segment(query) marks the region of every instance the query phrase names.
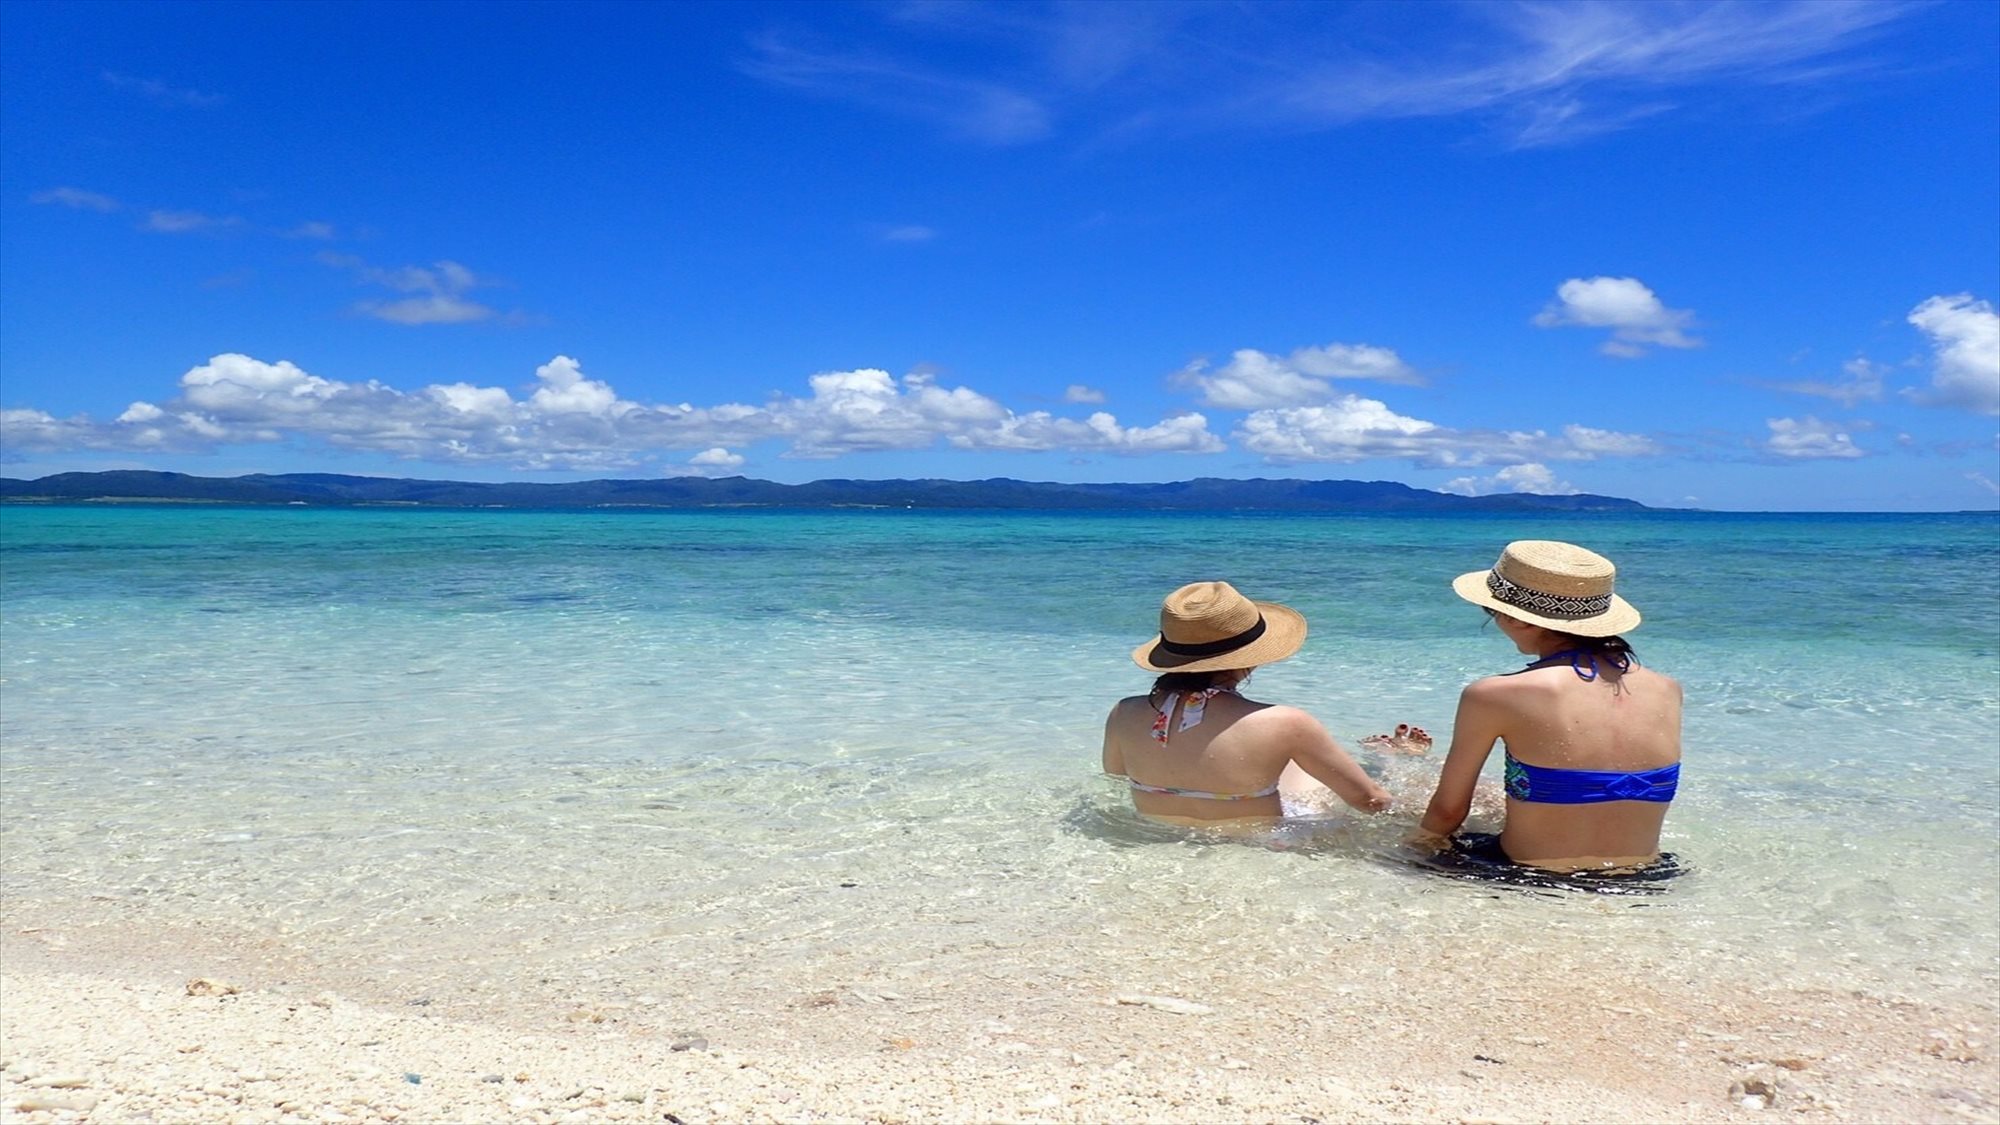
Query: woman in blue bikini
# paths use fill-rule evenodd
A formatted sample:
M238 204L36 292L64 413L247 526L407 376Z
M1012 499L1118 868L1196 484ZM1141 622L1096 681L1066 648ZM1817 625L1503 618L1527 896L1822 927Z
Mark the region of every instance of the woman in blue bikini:
M1679 779L1683 693L1678 681L1640 666L1622 635L1639 625L1640 613L1613 592L1615 569L1608 559L1572 544L1548 541L1510 542L1492 569L1465 574L1452 583L1457 595L1483 608L1530 663L1522 670L1480 679L1462 690L1446 763L1414 841L1430 848L1560 872L1637 870L1659 858L1661 826ZM1467 835L1452 839L1469 813L1477 779L1496 742L1504 743L1507 818L1499 837Z
M1378 812L1390 806L1390 795L1363 771L1316 719L1299 709L1252 702L1237 690L1256 666L1292 656L1303 644L1307 630L1303 616L1286 606L1250 600L1225 582L1198 582L1175 591L1162 601L1160 635L1137 648L1132 657L1141 668L1160 674L1150 694L1120 700L1107 718L1103 748L1104 772L1127 778L1136 809L1147 817L1198 824L1282 816L1278 782L1292 762L1355 808Z

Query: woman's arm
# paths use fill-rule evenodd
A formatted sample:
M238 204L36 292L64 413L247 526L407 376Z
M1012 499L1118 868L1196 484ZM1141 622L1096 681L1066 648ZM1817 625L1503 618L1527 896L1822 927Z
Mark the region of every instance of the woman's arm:
M1392 803L1391 795L1363 771L1359 765L1333 738L1320 722L1307 713L1290 708L1272 708L1272 712L1282 711L1285 722L1284 743L1290 759L1353 808L1373 812L1386 811Z
M1413 841L1440 847L1463 824L1470 811L1478 778L1494 744L1502 737L1504 726L1500 686L1487 679L1471 684L1462 692L1454 722L1450 747L1435 790Z
M1103 743L1102 755L1103 769L1106 774L1114 776L1125 776L1126 771L1121 748L1118 744L1115 734L1120 710L1123 706L1123 702L1113 707L1106 721Z

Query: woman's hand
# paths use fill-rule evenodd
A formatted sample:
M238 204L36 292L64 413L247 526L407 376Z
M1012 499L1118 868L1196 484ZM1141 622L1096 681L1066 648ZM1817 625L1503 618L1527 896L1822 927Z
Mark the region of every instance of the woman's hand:
M1418 756L1428 753L1434 744L1433 738L1423 728L1407 724L1398 724L1393 734L1379 734L1360 739L1360 745L1385 752L1413 756Z
M1451 847L1449 837L1418 827L1404 841L1405 846L1429 854L1436 854L1447 850Z

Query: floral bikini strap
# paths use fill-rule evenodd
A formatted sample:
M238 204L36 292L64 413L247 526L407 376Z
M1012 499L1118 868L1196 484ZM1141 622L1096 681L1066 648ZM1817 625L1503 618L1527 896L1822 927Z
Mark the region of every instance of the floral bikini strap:
M1230 687L1218 686L1188 693L1182 706L1182 717L1177 729L1183 731L1197 725L1202 721L1208 701L1216 695L1234 692ZM1176 702L1181 700L1180 692L1168 692L1164 696L1151 729L1152 738L1162 744L1167 743L1171 733L1169 729L1171 718Z

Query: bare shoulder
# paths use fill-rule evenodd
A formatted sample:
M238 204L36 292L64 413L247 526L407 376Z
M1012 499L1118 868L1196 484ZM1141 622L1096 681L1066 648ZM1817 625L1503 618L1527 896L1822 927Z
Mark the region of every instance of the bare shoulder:
M1500 716L1538 710L1550 695L1559 690L1563 683L1554 677L1530 673L1488 676L1472 682L1462 690L1459 706L1462 714Z
M1113 706L1110 712L1110 719L1115 720L1125 713L1143 711L1149 713L1153 710L1149 696L1141 695L1127 697L1120 700Z
M1273 737L1294 737L1324 732L1324 726L1316 717L1299 708L1281 705L1260 705L1238 721L1260 732Z
M1465 703L1492 705L1521 694L1524 688L1530 687L1532 682L1529 678L1516 675L1492 675L1472 681L1461 691L1461 701Z
M1668 692L1675 698L1681 698L1684 693L1681 683L1673 677L1641 665L1636 665L1626 675L1630 678L1636 677L1642 682L1654 684Z

